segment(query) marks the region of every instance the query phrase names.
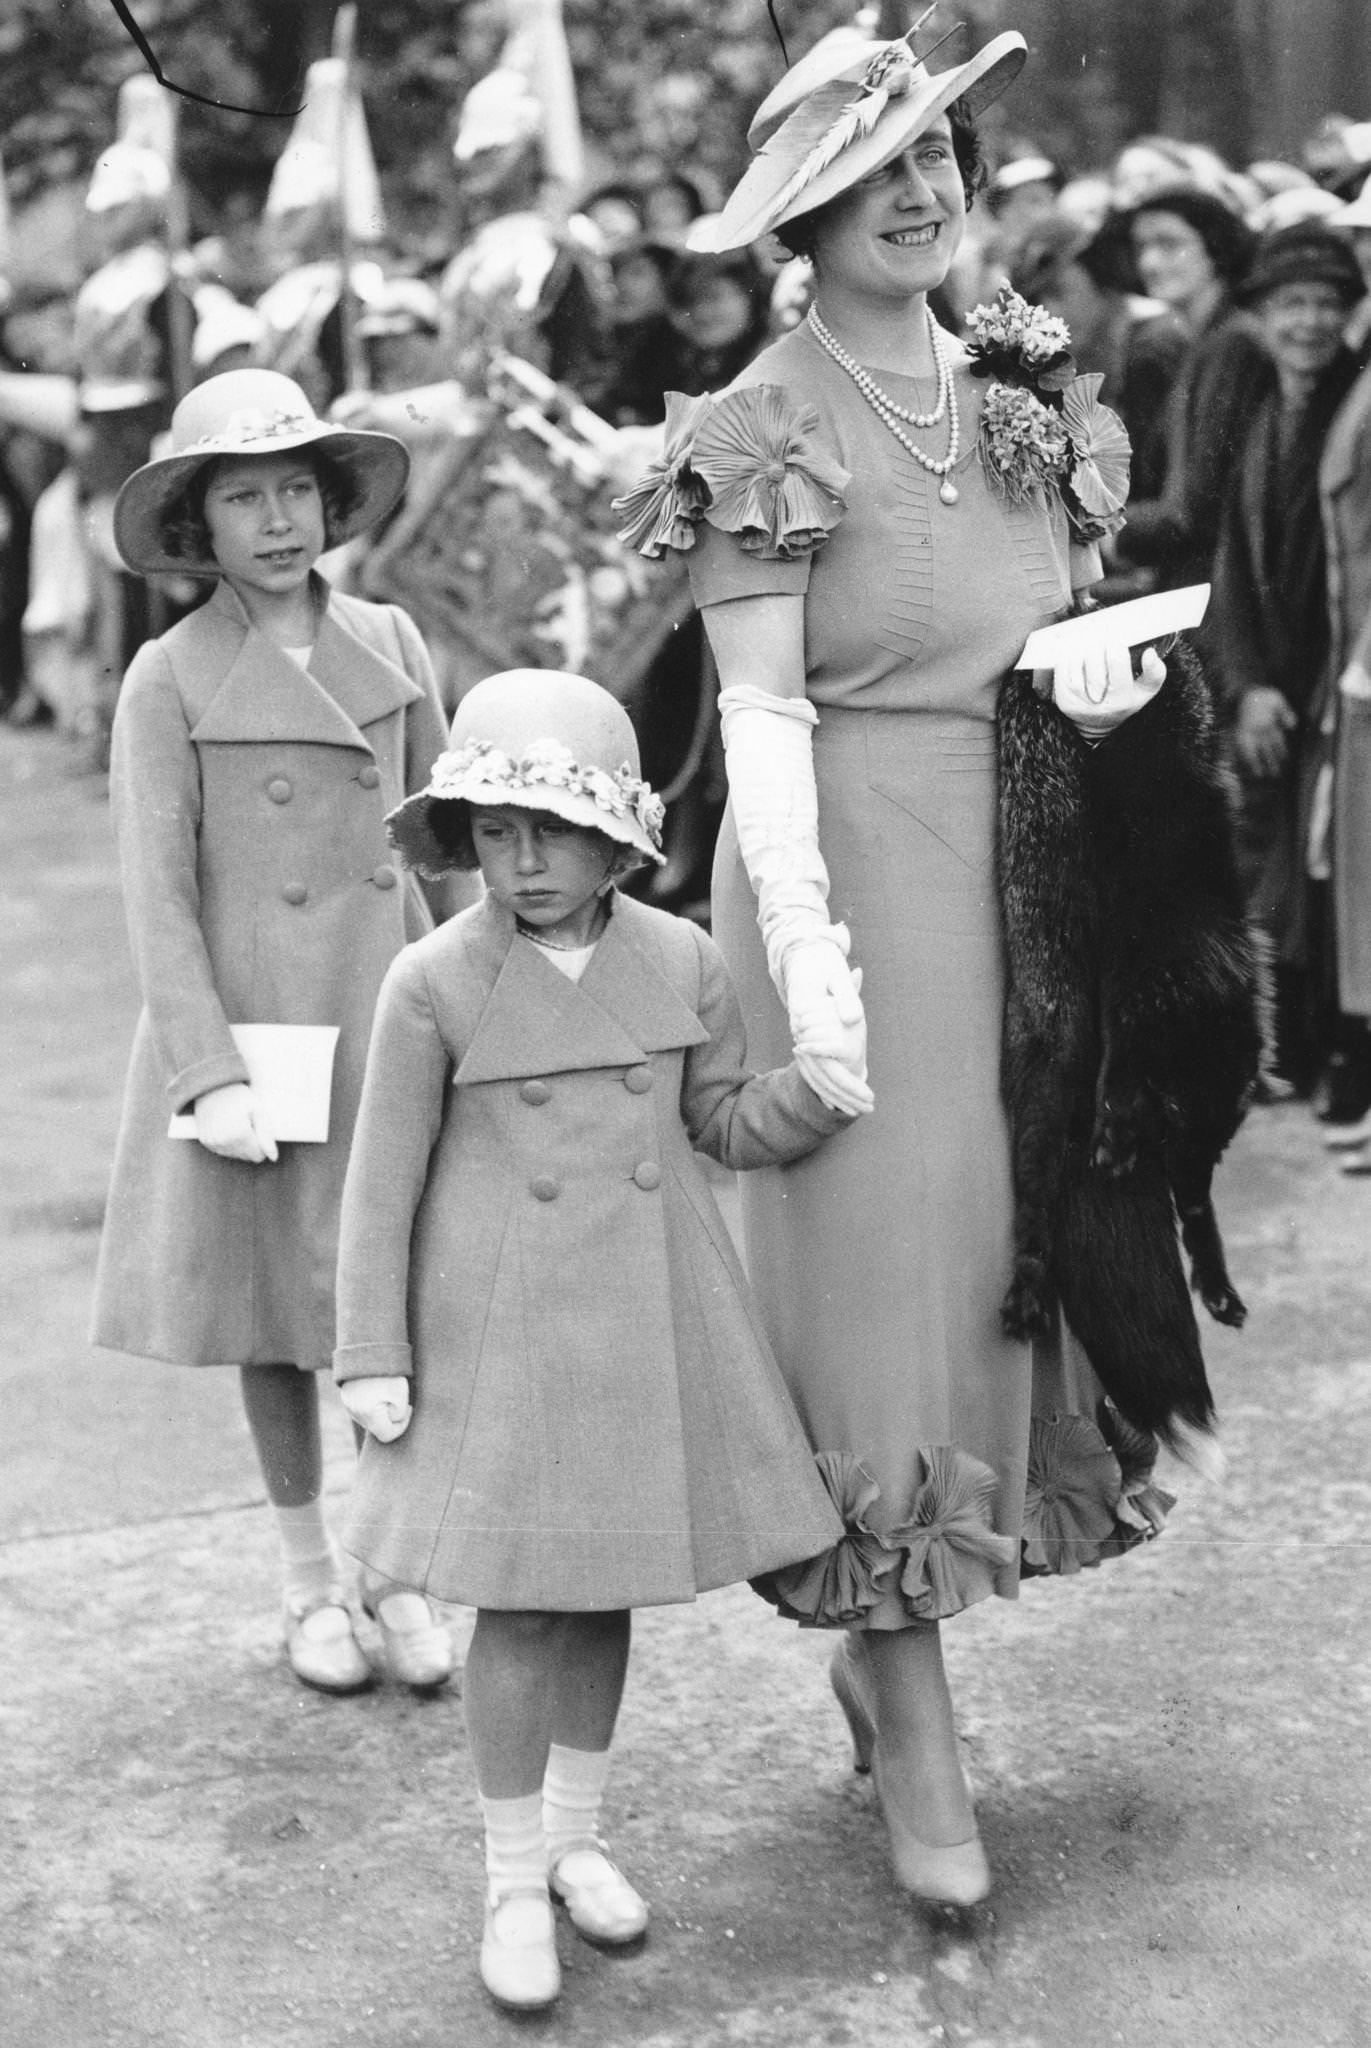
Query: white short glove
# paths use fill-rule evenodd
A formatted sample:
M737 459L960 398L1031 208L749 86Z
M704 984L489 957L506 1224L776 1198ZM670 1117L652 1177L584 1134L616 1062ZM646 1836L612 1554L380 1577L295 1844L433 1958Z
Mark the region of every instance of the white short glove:
M393 1441L405 1433L412 1415L409 1379L403 1375L356 1378L342 1383L339 1389L343 1405L354 1422L381 1443Z
M859 979L846 964L851 940L845 927L828 920L828 875L818 846L818 813L812 737L818 714L806 699L782 697L746 684L722 690L719 700L731 805L744 865L758 899L758 918L770 974L787 1007L798 1066L810 1086L829 1106L853 1115L870 1112L874 1099L866 1079L866 1038Z
M217 1155L250 1163L274 1162L278 1156L277 1143L259 1099L247 1082L236 1082L208 1091L195 1100L193 1111L197 1141Z

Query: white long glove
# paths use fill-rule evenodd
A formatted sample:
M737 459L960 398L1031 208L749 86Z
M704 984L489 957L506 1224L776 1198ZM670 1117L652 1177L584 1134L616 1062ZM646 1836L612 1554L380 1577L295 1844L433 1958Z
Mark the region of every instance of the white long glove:
M246 1082L234 1082L208 1091L196 1099L193 1108L196 1138L206 1148L220 1156L257 1164L275 1160L279 1157L276 1141L260 1099Z
M798 1067L815 1093L831 1107L852 1115L869 1113L875 1102L866 1078L866 1036L859 977L848 966L850 935L827 916L828 876L818 845L818 820L812 734L818 715L807 699L782 697L747 684L723 689L719 701L731 804L744 865L758 899L758 920L771 976L787 1008Z
M1151 700L1166 679L1167 669L1155 650L1146 648L1135 676L1129 648L1121 643L1109 643L1089 650L1084 656L1061 661L1055 671L1039 671L1034 680L1040 696L1050 694L1058 709L1069 718L1085 740L1096 745Z
M391 1442L405 1433L411 1419L410 1382L404 1375L363 1377L341 1382L340 1395L344 1406L354 1422L381 1443Z

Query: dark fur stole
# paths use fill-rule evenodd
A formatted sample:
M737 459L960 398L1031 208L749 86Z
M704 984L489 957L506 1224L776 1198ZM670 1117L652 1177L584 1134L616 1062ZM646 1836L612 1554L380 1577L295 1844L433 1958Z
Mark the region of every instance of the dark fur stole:
M1210 1193L1214 1168L1241 1121L1262 1057L1262 973L1257 943L1246 921L1231 845L1230 798L1207 685L1191 647L1180 641L1167 648L1168 679L1151 702L1093 749L1021 671L1005 682L999 704L1000 878L1009 965L1001 1077L1011 1132L1016 1207L1014 1276L1002 1310L1007 1331L1021 1337L1047 1333L1058 1304L1108 1395L1125 1419L1176 1447L1213 1425L1214 1409L1178 1243L1177 1223L1191 1259L1191 1281L1216 1319L1238 1325L1246 1313L1229 1280Z

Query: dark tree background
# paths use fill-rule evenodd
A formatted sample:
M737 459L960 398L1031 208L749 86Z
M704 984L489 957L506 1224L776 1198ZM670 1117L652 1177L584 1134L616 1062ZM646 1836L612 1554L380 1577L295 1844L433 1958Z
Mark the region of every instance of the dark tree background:
M1034 56L1017 90L987 118L991 150L1043 146L1072 171L1104 165L1128 136L1157 129L1212 143L1233 161L1294 148L1318 114L1340 105L1357 118L1371 114L1371 7L1366 0L963 0L942 10L944 21L967 23L949 58L1006 25L1023 30ZM655 156L698 168L725 186L738 169L747 115L783 67L764 0L563 0L585 125L597 170L609 174ZM502 0L359 0L357 62L392 219L402 235L427 240L450 219L456 192L450 149L453 119L467 88L494 62L504 33ZM53 186L80 180L111 135L118 82L143 63L108 0L0 0L0 140L14 204ZM168 77L203 94L272 110L293 105L309 62L329 50L335 0L129 0ZM227 113L182 101L179 136L197 233L209 230L226 207L256 209L289 128L288 118ZM795 55L833 23L852 20L856 0L775 0L777 17ZM877 0L882 29L897 34L915 14L914 0Z

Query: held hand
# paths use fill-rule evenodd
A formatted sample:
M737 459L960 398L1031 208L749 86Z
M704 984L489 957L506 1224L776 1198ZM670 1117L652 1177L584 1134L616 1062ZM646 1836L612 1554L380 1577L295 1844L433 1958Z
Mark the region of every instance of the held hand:
M411 1419L410 1382L404 1375L365 1377L343 1382L340 1388L342 1402L352 1420L380 1443L391 1442L404 1434Z
M211 1090L196 1099L193 1112L197 1139L207 1149L220 1156L254 1164L275 1161L278 1156L277 1144L260 1102L248 1084L239 1082Z
M1252 776L1265 779L1279 775L1285 764L1289 749L1287 736L1296 723L1295 714L1280 691L1269 687L1259 687L1245 692L1240 702L1234 736L1234 743L1240 765Z
M828 1106L850 1115L867 1114L874 1108L874 1097L866 1079L866 1024L860 997L861 972L850 968L838 945L824 939L799 942L787 952L783 967L786 999L797 1064L807 1083Z

